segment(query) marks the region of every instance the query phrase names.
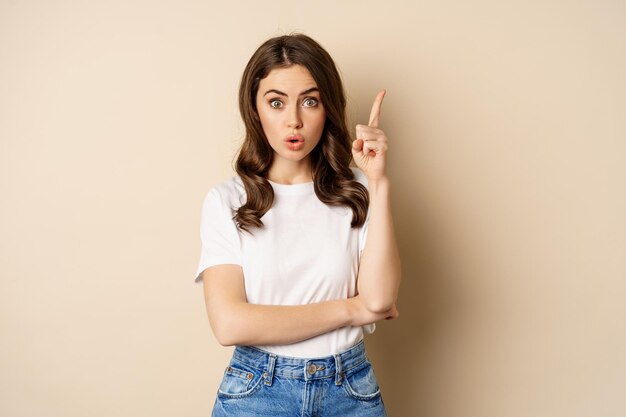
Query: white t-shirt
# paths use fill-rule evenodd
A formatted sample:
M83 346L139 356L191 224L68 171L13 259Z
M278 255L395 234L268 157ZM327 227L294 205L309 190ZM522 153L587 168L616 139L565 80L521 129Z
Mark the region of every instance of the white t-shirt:
M208 267L220 264L234 264L242 266L245 283L245 292L249 303L267 305L300 305L330 300L345 299L356 295L356 284L360 255L365 245L367 234L367 222L360 228L351 229L352 212L351 208L327 206L319 200L314 191L313 182L289 185L270 182L275 194L273 206L261 219L265 227L252 229L253 234L238 230L233 219L236 209L245 203L245 191L240 177L235 176L211 188L205 199L202 210L201 231L202 249L195 282L202 282L201 273ZM312 358L335 354L347 350L363 338L363 327L344 327L307 340L287 345L258 346L277 355ZM352 167L356 180L367 187L367 179L361 170ZM374 325L364 326L366 332L373 332Z

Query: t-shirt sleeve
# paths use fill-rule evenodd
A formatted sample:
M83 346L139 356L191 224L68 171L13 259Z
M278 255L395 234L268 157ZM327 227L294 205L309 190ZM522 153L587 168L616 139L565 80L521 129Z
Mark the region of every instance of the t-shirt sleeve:
M366 219L363 225L359 230L358 235L359 259L360 260L362 252L365 246L367 240L369 219L370 217L370 212L368 207ZM358 168L352 168L355 175L355 179L362 184L368 189L368 182L367 178L363 172ZM375 332L376 328L376 323L373 323L362 326L363 331L367 334L371 334Z
M362 252L365 246L367 240L368 228L370 213L369 208L368 208L365 222L364 223L359 230L358 235L359 259ZM367 188L368 188L368 182L367 178L363 172L358 168L353 168L356 180Z
M369 209L367 215L367 216L365 221L362 227L360 228L359 233L359 255L361 254L365 247L366 242L367 240L369 217Z
M240 246L239 236L235 222L232 218L233 212L227 201L223 198L218 189L212 188L207 194L204 200L202 208L200 229L201 247L201 253L195 279L196 284L202 281L202 272L208 267L221 264L232 264L241 265Z

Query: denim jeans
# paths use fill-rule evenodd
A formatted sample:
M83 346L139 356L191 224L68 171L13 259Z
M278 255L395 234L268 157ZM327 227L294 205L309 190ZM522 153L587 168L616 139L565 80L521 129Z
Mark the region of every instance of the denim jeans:
M306 359L280 356L252 347L242 346L236 347L229 365L226 369L217 396L212 415L214 417L233 416L248 417L348 417L352 416L367 417L385 417L386 413L378 385L371 364L365 354L364 344L361 340L357 345L342 353L328 357Z

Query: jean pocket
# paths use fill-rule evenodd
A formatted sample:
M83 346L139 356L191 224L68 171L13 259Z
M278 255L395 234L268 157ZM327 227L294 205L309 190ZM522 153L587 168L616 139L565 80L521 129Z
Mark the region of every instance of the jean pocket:
M261 385L262 376L260 371L246 366L231 364L226 369L222 380L218 390L218 396L233 398L240 398L252 395Z
M347 393L352 397L358 400L371 400L380 396L380 390L372 367L369 361L365 361L363 365L359 366L355 369L345 373L344 387Z

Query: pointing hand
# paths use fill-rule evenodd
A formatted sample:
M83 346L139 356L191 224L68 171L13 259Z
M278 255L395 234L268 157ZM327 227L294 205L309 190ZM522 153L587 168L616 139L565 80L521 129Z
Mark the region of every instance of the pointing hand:
M380 117L382 102L386 94L386 90L382 90L377 95L374 101L371 111L368 125L356 124L356 139L352 145L352 153L356 164L365 174L370 181L383 178L386 174L385 170L386 166L386 153L388 149L387 138L382 130L378 128Z

